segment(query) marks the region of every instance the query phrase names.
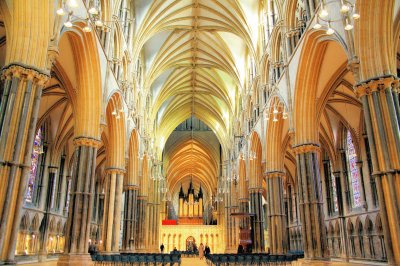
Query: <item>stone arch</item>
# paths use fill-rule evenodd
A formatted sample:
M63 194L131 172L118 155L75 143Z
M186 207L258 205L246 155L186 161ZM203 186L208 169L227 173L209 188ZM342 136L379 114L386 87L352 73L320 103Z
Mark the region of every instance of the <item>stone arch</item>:
M77 77L77 93L75 110L74 114L75 122L74 133L75 137L92 137L96 139L100 138L100 120L102 96L102 90L100 64L95 33L92 31L91 33L83 32L82 28L83 22L76 22L72 28L63 32L61 38L68 38L73 48L73 54L75 62Z
M40 215L36 214L33 219L30 226L30 230L33 232L38 232L40 223L39 216Z
M56 228L56 224L55 219L56 218L52 217L49 224L48 229L50 233L50 234L54 234Z
M282 139L284 123L287 116L286 110L287 110L285 103L277 96L273 96L269 101L267 105L269 107L267 111L266 142L266 172L278 171L283 172L284 170L284 153L282 149Z
M344 48L343 51L348 59L348 53L346 47L341 40L338 41L337 36L328 36L322 31L310 30L305 36L303 48L300 57L300 64L298 68L295 87L294 106L294 115L295 141L296 145L311 143L317 144L319 139L318 136L319 132L318 127L319 123L316 103L318 90L318 81L321 74L321 67L316 71L315 66L321 66L325 53L327 52L328 44L332 42L337 42ZM323 73L327 75L329 73Z
M23 215L21 219L20 226L20 230L26 231L29 230L30 226L30 222L29 213L26 211Z
M355 231L357 235L358 239L358 249L357 256L364 257L365 257L364 242L364 228L362 223L360 217L357 217L355 224L356 223Z
M129 141L129 146L128 151L129 159L127 169L127 173L126 177L127 181L126 184L131 185L138 185L139 183L138 175L139 161L139 145L138 134L135 128L131 133Z
M249 180L249 184L250 188L261 188L262 186L262 178L263 180L262 171L262 167L261 163L262 157L262 146L260 138L258 134L259 133L254 132L251 134L250 141L250 146L251 144L249 151L251 151L255 156L255 158L249 159L250 175Z
M108 102L106 110L108 129L109 134L108 157L107 159L108 163L108 167L123 169L125 169L125 139L126 141L125 132L126 134L125 125L125 114L123 111L123 101L122 97L119 92L115 92L110 98Z

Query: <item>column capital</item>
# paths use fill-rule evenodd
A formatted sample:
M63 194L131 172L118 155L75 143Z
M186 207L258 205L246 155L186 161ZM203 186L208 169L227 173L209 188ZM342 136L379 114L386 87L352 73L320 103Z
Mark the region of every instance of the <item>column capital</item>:
M293 150L295 154L301 154L311 152L319 152L320 150L320 145L315 143L305 143L303 144L299 144L293 147Z
M73 142L75 146L87 146L97 148L99 148L101 144L101 141L97 139L90 137L86 137L81 136L74 138Z
M331 173L336 177L334 178L339 177L340 177L341 173L340 171L335 171Z
M55 174L57 172L58 168L57 166L48 166L49 173L51 173Z
M389 75L390 76L385 76L379 77L365 81L359 83L354 86L355 91L357 96L360 97L371 94L372 92L379 91L383 90L387 88L391 88L396 91L398 90L398 86L399 80L395 76Z
M266 171L264 174L265 177L268 178L280 177L284 177L286 174L285 172L277 170L274 170L270 171Z
M109 167L105 169L105 172L108 174L121 174L121 175L126 173L126 170L122 168L114 167Z
M137 190L135 191L139 190L139 186L137 185L125 185L124 188L125 191L130 190Z
M42 86L50 79L50 75L32 67L14 63L8 65L2 69L2 73L1 74L2 79L10 79L13 77L21 78L25 78L29 80L33 80L38 84Z
M249 188L249 193L263 193L264 189L262 188Z

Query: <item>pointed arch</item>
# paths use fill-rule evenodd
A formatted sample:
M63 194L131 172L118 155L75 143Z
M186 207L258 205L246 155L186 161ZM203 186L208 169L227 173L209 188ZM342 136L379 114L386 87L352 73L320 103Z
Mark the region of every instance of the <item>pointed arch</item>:
M316 70L316 66L321 66L325 55L330 42L335 42L339 43L348 58L348 53L346 48L341 41L338 36L329 36L324 32L320 30L311 30L306 33L302 51L300 57L300 64L297 71L297 76L295 85L294 106L294 115L295 141L296 145L311 143L315 144L319 143L319 132L318 128L319 122L317 118L317 107L315 103L318 95L318 81L321 74L321 67Z
M252 188L261 188L262 186L263 175L262 170L262 166L261 162L263 157L262 156L262 146L260 138L257 132L252 132L251 136L250 137L250 149L249 149L255 156L255 158L249 158L249 168L250 172L249 181L249 187Z
M75 64L77 76L77 92L75 112L75 123L74 132L75 138L82 137L91 137L96 139L100 139L100 122L102 91L100 65L96 37L94 32L87 33L82 30L83 26L83 22L76 22L73 27L67 30L63 33L61 38L68 38L73 49L73 55L75 60Z
M125 115L123 111L123 100L121 95L119 92L115 92L110 98L107 105L106 112L108 128L109 136L108 155L107 159L108 167L114 168L125 169L125 139L126 141L125 133Z
M266 141L266 172L271 172L275 171L282 172L284 171L284 157L285 153L282 149L282 143L283 129L285 122L285 116L286 108L284 103L280 100L278 96L274 96L276 97L271 98L267 106L271 107L267 111Z
M131 135L129 141L128 156L129 154L129 162L127 167L126 184L127 185L139 185L138 170L139 172L139 147L138 134L135 128L131 133Z

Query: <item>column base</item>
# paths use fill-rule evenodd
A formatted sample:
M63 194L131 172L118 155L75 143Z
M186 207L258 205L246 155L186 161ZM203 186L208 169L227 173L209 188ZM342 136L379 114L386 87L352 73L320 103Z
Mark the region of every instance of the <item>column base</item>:
M40 252L38 256L38 260L39 262L43 262L47 261L47 253L45 252Z
M68 254L60 256L58 261L57 266L68 266L72 265L81 266L93 266L94 264L89 254Z

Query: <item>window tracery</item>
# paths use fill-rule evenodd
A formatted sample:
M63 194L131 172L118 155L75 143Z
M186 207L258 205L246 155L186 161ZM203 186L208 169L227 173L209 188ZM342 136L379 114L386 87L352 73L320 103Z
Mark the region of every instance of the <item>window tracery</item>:
M360 186L359 177L360 179L359 171L357 165L357 156L353 141L351 134L349 130L347 130L346 145L347 147L346 152L347 162L349 171L348 176L351 187L350 194L351 192L351 200L353 207L360 207L361 205L361 199Z
M38 189L37 184L38 184L37 180L41 173L40 167L44 152L44 137L42 132L42 128L39 128L35 136L34 141L33 148L31 156L31 163L30 174L29 174L27 190L25 195L25 199L27 203L34 203L35 201L35 195L38 195L37 191Z

